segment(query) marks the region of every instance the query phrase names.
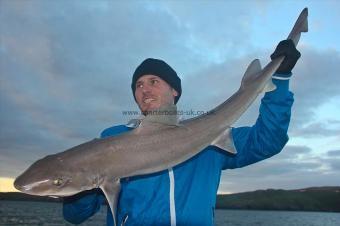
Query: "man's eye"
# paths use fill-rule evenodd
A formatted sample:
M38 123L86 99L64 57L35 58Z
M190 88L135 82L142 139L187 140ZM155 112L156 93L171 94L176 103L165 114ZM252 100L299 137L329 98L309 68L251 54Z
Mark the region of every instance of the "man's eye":
M61 178L57 178L59 179L55 179L53 182L53 185L59 186L62 185L63 181Z
M137 83L136 88L142 88L143 86L143 84L138 84Z
M154 85L158 83L158 80L154 79L152 81L151 79L151 84Z

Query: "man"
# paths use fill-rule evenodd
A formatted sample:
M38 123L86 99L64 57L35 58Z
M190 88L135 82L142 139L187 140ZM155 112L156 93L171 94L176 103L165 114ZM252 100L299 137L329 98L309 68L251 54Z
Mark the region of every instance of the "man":
M213 225L213 220L216 197L222 170L243 167L270 157L280 152L288 140L287 132L290 119L290 113L294 95L287 89L292 70L300 56L291 39L280 42L275 51L271 56L272 60L284 54L285 59L273 76L273 82L278 88L271 92L266 93L261 102L260 113L255 125L248 127L232 128L232 134L237 154L227 154L212 146L207 147L197 155L171 169L152 174L122 179L121 183L122 187L117 210L118 225L153 225L157 226L164 225ZM181 96L181 81L176 72L164 61L155 59L147 59L138 66L133 75L131 88L136 101L140 109L144 114L172 103L176 104ZM98 190L93 190L75 196L65 201L63 208L64 217L67 221L77 224L82 222L99 210L106 197ZM131 124L111 127L102 132L101 137L114 136L138 127L138 123L129 123ZM113 225L113 219L110 211L107 213L107 225Z

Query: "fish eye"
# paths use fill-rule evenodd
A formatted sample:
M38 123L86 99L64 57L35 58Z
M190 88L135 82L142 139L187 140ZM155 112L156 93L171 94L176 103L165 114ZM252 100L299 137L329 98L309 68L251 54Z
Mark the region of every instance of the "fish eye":
M59 178L58 178L53 181L53 185L59 186L63 184L63 179Z

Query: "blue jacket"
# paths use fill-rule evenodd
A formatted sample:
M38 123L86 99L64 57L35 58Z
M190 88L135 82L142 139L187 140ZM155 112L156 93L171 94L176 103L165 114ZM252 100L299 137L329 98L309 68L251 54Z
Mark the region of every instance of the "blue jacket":
M176 166L171 169L149 175L125 178L121 180L122 187L117 210L118 226L125 219L127 225L146 225L150 226L175 225L187 225L203 226L213 225L214 210L216 201L216 195L220 180L221 171L227 169L240 168L270 157L280 152L288 140L287 133L293 100L293 95L288 89L288 81L272 79L277 86L276 90L265 94L261 101L259 117L253 127L241 127L232 129L232 134L237 153L236 155L228 154L210 145L197 155L183 163ZM64 218L69 222L77 224L82 222L99 210L105 198L99 189L88 192L82 193L63 203L63 210ZM108 128L102 132L101 137L113 136L131 130L128 126L121 125ZM110 211L107 213L107 225L113 225L113 219Z

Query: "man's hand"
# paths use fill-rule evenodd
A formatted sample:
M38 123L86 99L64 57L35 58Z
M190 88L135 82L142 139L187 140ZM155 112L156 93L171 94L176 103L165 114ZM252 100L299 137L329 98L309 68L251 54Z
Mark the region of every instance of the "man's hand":
M285 75L290 75L292 70L297 62L301 55L299 51L296 48L292 40L288 39L289 40L284 40L279 43L276 48L273 54L271 54L271 58L272 60L277 58L281 56L285 56L285 57L283 61L279 67L276 72L277 73Z

